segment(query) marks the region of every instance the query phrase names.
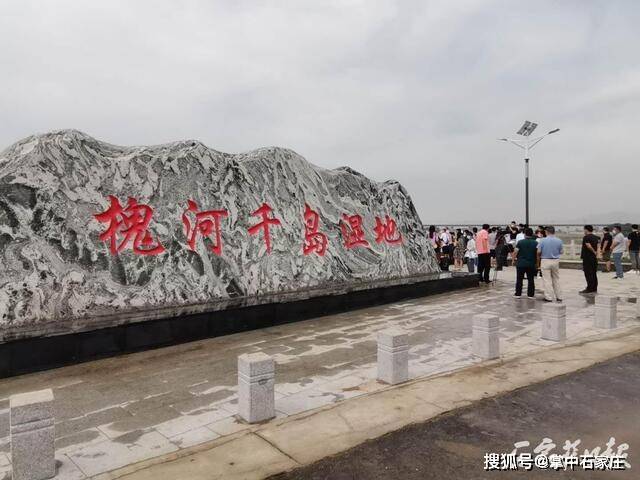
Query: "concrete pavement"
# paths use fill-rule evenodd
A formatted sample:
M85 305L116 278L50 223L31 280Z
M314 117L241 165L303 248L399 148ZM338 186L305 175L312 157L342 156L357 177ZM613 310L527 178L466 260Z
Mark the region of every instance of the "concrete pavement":
M330 457L308 466L277 476L272 480L345 480L368 479L439 480L445 477L452 480L517 479L596 479L629 480L638 478L640 434L640 416L638 412L640 393L640 351L595 366L510 393L482 401L426 422L415 424L360 445L342 454ZM529 472L516 464L517 470L485 470L485 453L511 453L518 443L517 454L528 453L535 457L534 451L546 439L550 439L548 456L553 454L581 456L598 448L601 455L610 443L613 454L627 455L626 460L631 469L613 471L587 470L579 466L567 471L533 467ZM490 468L501 468L501 464L492 464Z
M539 340L541 302L512 299L513 269L502 272L497 285L377 307L293 324L115 358L0 381L0 396L7 398L10 394L49 387L55 389L57 453L61 467L60 478L84 478L107 473L106 479L127 473L130 464L164 461L168 469L172 460L190 455L194 449L214 449L209 453L236 451L231 442L242 441L242 452L248 448L265 456L251 455L256 464L243 467L256 478L317 459L329 451L335 453L366 439L454 407L475 396L466 386L495 394L501 391L476 383L476 377L465 378L460 392L451 383L436 384L447 396L437 402L425 399L426 392L404 400L397 417L393 390L375 381L375 335L381 329L396 325L408 331L411 345L410 376L422 379L472 365L470 317L476 313L493 312L501 317L501 333L504 358L521 357L525 362L533 352L557 350L552 342ZM625 299L619 306L620 327L610 333L593 328L593 298L576 294L583 285L582 272L562 271L567 309L567 344L588 342L592 349L605 348L605 357L588 350L580 352L584 359L605 359L616 354L595 340L617 335L620 349L633 344L639 323L635 317L636 305L625 300L639 294L640 277L617 282L602 278L602 291ZM276 405L279 419L263 426L250 426L236 420L236 359L238 354L262 351L276 358ZM345 420L308 426L326 432L309 444L298 439L310 436L305 427L298 431L287 430L304 424L299 419L317 409L330 411L337 407L354 410ZM1 440L0 469L10 470L7 437ZM0 412L0 436L6 431L6 412ZM346 435L327 442L334 427ZM538 375L530 371L527 382L537 381ZM241 463L236 458L231 466L236 473ZM513 379L504 384L511 388L519 382ZM288 452L287 437L295 449ZM561 365L573 367L568 358Z
M459 407L467 406L477 401L519 389L561 375L592 366L613 357L640 349L640 329L636 328L634 333L624 332L607 339L543 349L540 352L498 361L486 362L454 372L415 381L396 387L392 387L358 398L337 403L331 406L265 424L227 440L220 439L209 444L134 465L97 477L102 480L118 478L129 480L154 480L158 478L169 478L178 480L259 479L305 465L339 453L412 424L426 421ZM455 442L459 433L450 432L450 441Z

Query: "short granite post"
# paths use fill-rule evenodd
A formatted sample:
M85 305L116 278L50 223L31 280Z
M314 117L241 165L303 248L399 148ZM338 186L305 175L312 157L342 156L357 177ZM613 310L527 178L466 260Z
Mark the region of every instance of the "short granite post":
M250 423L260 422L275 417L275 364L273 358L261 352L249 354L243 354L238 357L238 411L241 418Z
M485 360L499 358L500 354L499 337L499 317L495 315L485 314L478 314L473 316L473 354Z
M575 257L576 255L576 245L575 240L572 239L570 245L570 253L571 257Z
M617 297L613 296L597 295L595 299L595 310L594 325L596 328L613 329L617 327Z
M548 303L543 305L542 310L542 329L541 338L546 340L559 341L564 341L566 338L566 306L561 304L553 303Z
M409 377L408 372L408 356L409 346L407 333L398 329L390 329L378 332L377 343L377 376L379 380L392 385L398 384L407 381Z
M10 396L10 436L12 465L13 471L12 480L42 480L52 478L56 472L54 437L54 426L53 393L51 389L36 391Z

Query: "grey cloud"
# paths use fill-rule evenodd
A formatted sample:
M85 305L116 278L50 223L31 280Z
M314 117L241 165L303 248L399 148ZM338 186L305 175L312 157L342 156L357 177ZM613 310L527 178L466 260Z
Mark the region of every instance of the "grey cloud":
M195 137L217 150L236 152L273 144L292 148L316 164L330 168L346 164L378 180L396 178L408 188L424 222L502 221L523 217L522 159L519 151L494 139L514 133L525 118L540 122L540 129L562 128L561 132L540 144L532 154L533 221L537 222L588 219L588 215L616 211L638 216L639 140L634 131L640 99L639 33L640 4L632 1L547 1L528 3L505 1L368 1L348 0L328 2L204 1L52 1L5 0L0 6L1 116L0 149L31 133L74 127L113 144L151 144Z

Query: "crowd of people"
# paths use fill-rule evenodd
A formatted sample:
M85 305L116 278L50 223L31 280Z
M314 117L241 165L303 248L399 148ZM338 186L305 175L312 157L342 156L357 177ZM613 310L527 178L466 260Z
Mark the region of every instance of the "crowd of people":
M543 278L544 300L548 302L562 302L562 291L560 281L560 258L564 251L563 241L555 235L555 228L551 226L539 226L535 231L528 226L514 222L504 227L491 226L485 223L481 228L459 229L429 227L428 235L443 270L462 270L465 264L469 273L478 272L480 284L490 284L490 270L500 271L506 266L516 266L516 276L515 297L521 298L525 277L527 281L527 297L534 297L536 276ZM587 285L580 293L585 294L597 293L598 285L598 264L601 259L604 263L606 272L610 272L613 260L616 280L624 278L622 259L624 253L628 252L632 270L640 275L640 233L636 224L626 237L622 232L621 226L603 227L602 237L595 234L593 225L585 225L581 251L581 256L585 278Z

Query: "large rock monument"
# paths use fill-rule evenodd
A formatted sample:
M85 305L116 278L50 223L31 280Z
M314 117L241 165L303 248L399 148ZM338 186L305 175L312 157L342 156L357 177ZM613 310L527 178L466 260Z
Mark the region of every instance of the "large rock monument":
M313 165L291 150L273 147L240 154L226 154L211 149L197 141L184 141L155 146L123 147L101 142L79 131L67 130L27 137L0 153L0 341L81 331L164 317L272 302L283 302L397 282L411 282L438 271L436 259L408 193L397 181L375 182L347 167L327 170Z

